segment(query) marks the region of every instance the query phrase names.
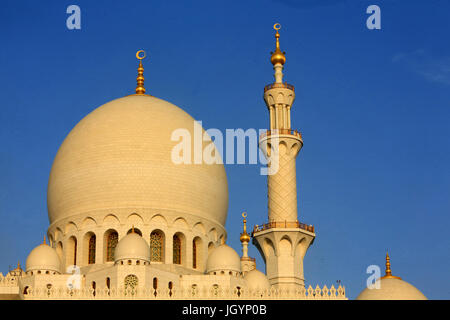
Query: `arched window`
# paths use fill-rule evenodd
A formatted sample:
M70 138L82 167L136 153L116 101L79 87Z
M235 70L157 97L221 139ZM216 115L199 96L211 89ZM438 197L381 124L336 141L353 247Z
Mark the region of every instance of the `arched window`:
M118 242L118 233L115 231L113 231L108 235L107 240L107 244L106 261L114 261L114 252Z
M193 268L196 269L197 267L197 244L194 238L193 243Z
M93 296L97 295L96 294L96 282L94 281L92 282Z
M163 262L164 246L164 237L161 231L157 230L158 231L153 231L150 236L150 253L151 261L158 262Z
M63 245L61 241L57 243L56 247L56 251L62 263L64 261L63 256Z
M96 237L95 235L91 235L89 239L88 258L88 264L95 264L96 246Z
M214 296L218 296L219 292L219 286L218 284L214 284L213 287L213 294Z
M76 265L77 263L77 241L75 237L74 239L74 247L73 260L73 264Z
M181 240L180 238L177 234L173 236L173 263L176 264L181 264Z
M130 274L132 275L127 275L124 280L125 289L129 289L127 288L133 289L137 288L138 284L138 279L136 275Z
M191 294L194 298L196 296L198 291L198 287L197 284L193 284L191 287Z
M195 269L199 269L203 268L202 256L203 248L202 241L200 237L195 237L193 240L193 268Z
M158 280L155 276L155 278L153 278L153 283L154 295L156 298L157 294L157 291L156 291L158 287Z
M172 296L173 292L172 293L173 287L173 282L169 282L168 284L169 292L169 296Z
M107 276L106 281L106 285L107 289L110 289L111 283L109 276L108 278Z
M67 266L74 265L78 264L77 263L77 239L73 236L68 239L67 245L66 260Z

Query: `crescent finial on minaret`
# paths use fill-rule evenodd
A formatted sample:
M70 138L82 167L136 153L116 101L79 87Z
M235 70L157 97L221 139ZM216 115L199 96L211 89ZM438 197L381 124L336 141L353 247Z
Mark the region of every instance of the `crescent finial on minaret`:
M286 61L285 52L282 52L280 49L280 43L279 41L280 35L278 31L279 30L281 29L281 25L278 23L276 23L273 27L276 31L275 37L276 39L276 48L274 52L272 52L271 58L271 62L274 66L277 64L279 64L284 65Z
M245 242L247 243L250 242L250 237L248 233L247 232L246 224L247 220L246 221L247 213L245 212L242 213L243 221L243 233L241 233L240 240L242 243Z

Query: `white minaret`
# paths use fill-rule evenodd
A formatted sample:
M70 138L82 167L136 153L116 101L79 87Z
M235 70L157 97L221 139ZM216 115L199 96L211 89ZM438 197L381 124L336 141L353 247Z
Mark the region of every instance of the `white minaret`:
M264 90L264 97L270 116L270 129L260 137L260 148L269 160L268 191L268 223L260 226L256 226L252 234L254 243L262 255L266 265L266 273L270 283L277 288L286 289L297 289L304 288L303 260L307 250L315 238L314 227L303 224L298 222L296 171L296 158L303 145L303 141L300 132L291 129L290 111L295 98L294 86L283 82L283 66L286 61L285 53L280 50L279 37L280 24L275 24L276 51L272 53L271 60L274 67L275 82L266 86Z

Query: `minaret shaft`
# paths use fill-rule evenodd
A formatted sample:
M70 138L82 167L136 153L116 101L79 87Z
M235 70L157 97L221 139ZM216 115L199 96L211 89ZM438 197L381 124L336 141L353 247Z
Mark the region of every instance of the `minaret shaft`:
M296 156L289 153L289 147L293 148L297 147L294 144L290 145L294 139L288 138L280 138L279 142L288 145L288 148L284 148L284 146L280 146L279 163L279 167L277 173L268 176L268 212L269 222L282 222L286 221L291 222L297 221L298 210L297 209L297 195L296 172ZM275 139L271 139L268 141L272 141Z

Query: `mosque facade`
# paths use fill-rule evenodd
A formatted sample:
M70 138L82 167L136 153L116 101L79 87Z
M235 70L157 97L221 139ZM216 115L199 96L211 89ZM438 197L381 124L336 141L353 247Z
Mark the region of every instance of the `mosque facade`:
M259 146L269 160L269 168L277 161L276 173L268 175L268 215L266 223L247 230L246 214L243 212L243 228L240 238L242 245L242 255L226 244L227 234L225 227L228 208L228 184L223 164L181 164L173 162L171 154L174 145L171 134L181 127L194 135L195 120L179 107L146 93L144 85L143 50L135 54L139 61L136 93L109 102L92 111L73 128L59 148L50 173L47 198L49 225L44 241L29 253L24 269L19 265L5 275L0 274L0 299L248 299L334 299L347 300L344 286L305 286L303 258L316 237L314 226L299 221L297 206L296 158L303 145L302 133L292 129L290 113L295 97L295 87L283 81L283 70L286 58L280 47L279 25L275 24L276 49L271 56L275 81L264 88L264 99L268 109L270 128L260 137ZM380 279L382 289L364 289L358 299L427 299L416 288L391 274L389 265L385 278ZM255 260L247 254L250 242L257 248L265 263L265 272L257 271Z

